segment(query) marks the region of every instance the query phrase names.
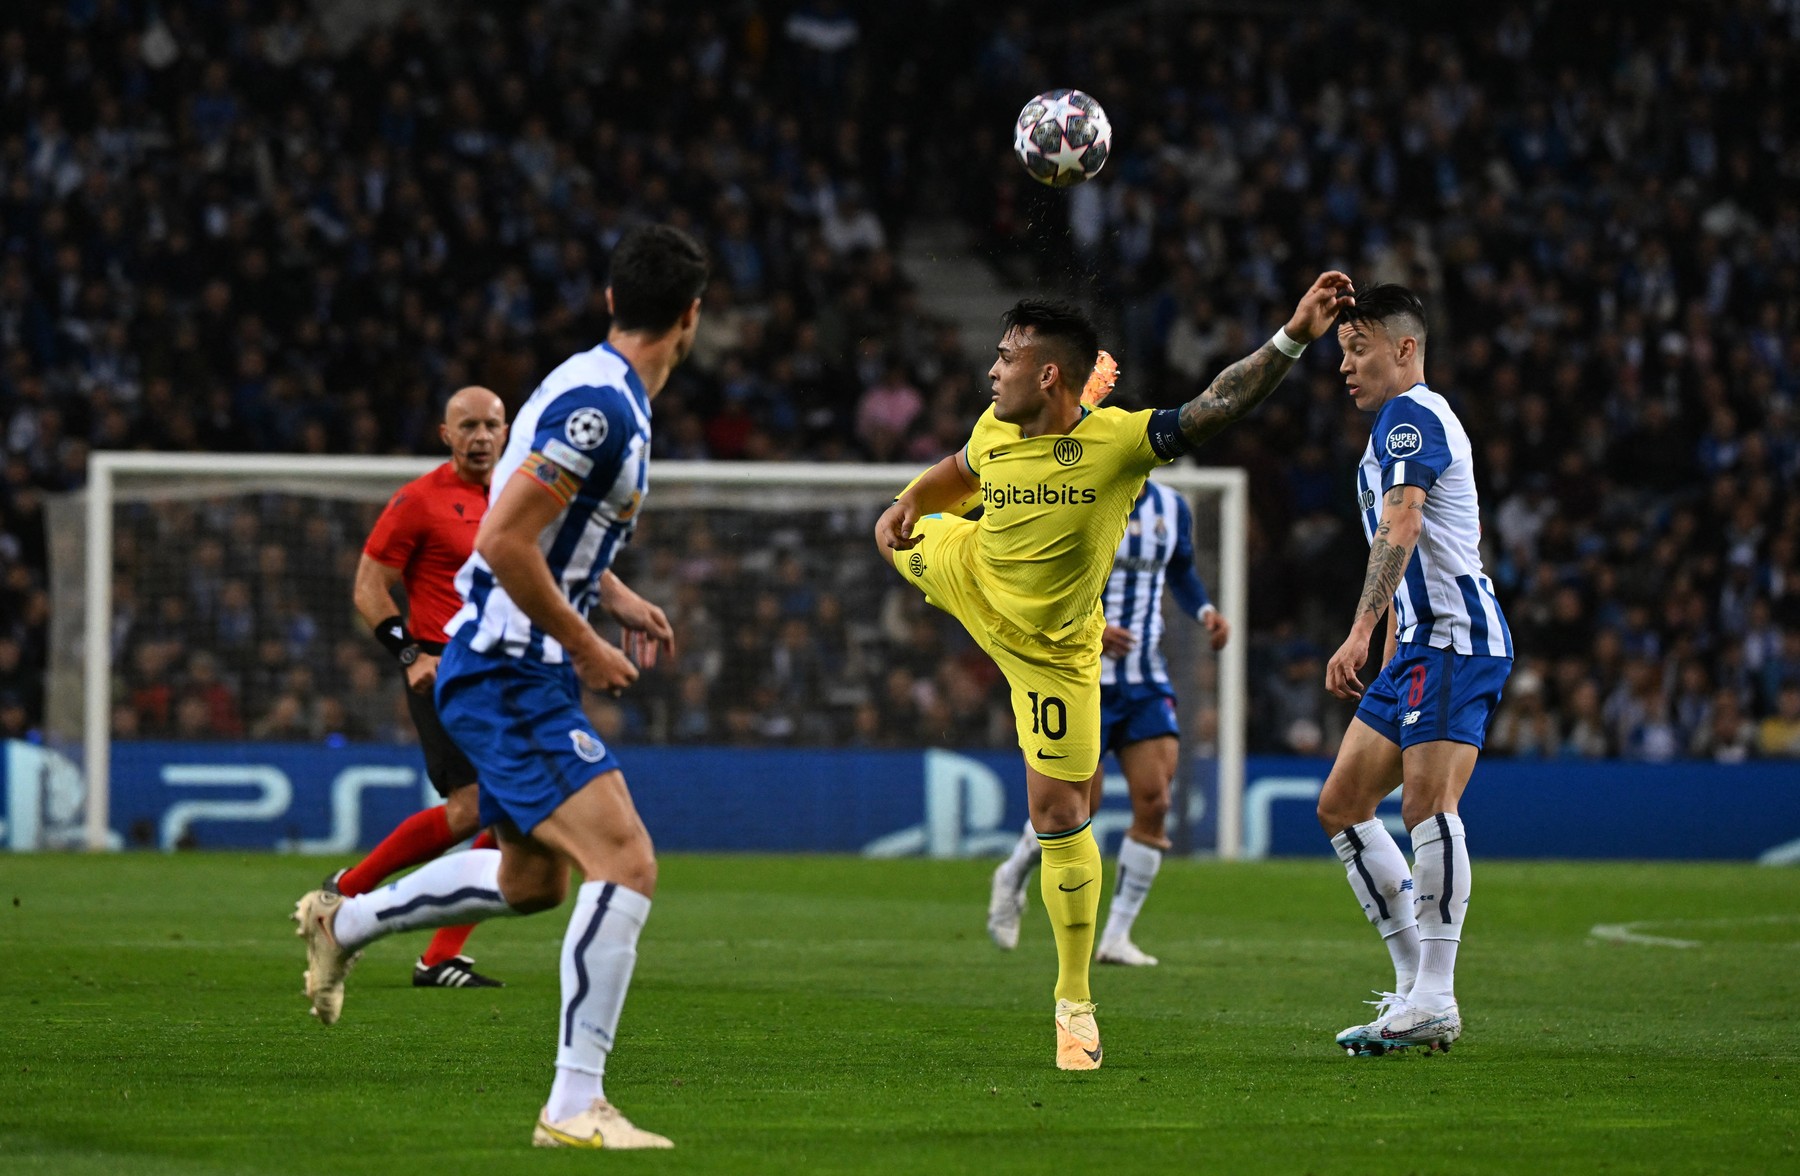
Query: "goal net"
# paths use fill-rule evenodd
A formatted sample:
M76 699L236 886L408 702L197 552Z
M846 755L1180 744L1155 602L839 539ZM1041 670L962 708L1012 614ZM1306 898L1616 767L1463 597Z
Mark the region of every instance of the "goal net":
M266 744L402 744L414 738L394 664L371 639L351 607L351 586L364 539L395 488L435 466L429 459L96 453L87 490L51 504L53 624L46 734L78 774L45 775L38 843L79 838L90 847L155 842L154 833L117 827L108 802L115 749L153 740L234 745L251 764ZM621 745L782 749L790 754L851 747L984 752L1017 748L1004 681L950 618L881 566L872 546L873 523L914 467L660 462L652 468L653 492L633 542L615 568L630 585L669 611L680 643L675 665L651 671L619 699L587 696L588 711L601 735ZM1238 638L1215 656L1198 626L1170 618L1164 645L1182 704L1183 758L1172 822L1179 847L1235 857L1243 780L1245 483L1241 471L1181 467L1155 475L1187 495L1194 508L1197 566L1223 613L1238 625ZM1122 779L1109 779L1109 820L1122 824L1127 808ZM999 837L963 839L966 853L996 844ZM1022 795L1017 767L1001 777Z

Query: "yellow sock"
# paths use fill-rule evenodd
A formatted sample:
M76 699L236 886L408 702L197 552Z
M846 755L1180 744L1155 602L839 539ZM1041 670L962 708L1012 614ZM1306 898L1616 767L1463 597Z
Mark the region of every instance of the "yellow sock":
M1055 990L1057 1000L1090 1001L1089 974L1100 895L1102 858L1089 823L1084 823L1077 831L1051 838L1040 837L1042 856L1040 891L1050 917L1058 955L1058 977Z

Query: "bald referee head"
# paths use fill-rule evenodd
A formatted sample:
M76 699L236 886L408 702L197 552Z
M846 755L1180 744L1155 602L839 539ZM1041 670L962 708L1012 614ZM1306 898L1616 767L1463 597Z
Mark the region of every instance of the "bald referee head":
M507 428L503 403L497 395L485 387L469 386L457 391L446 404L444 421L440 426L440 437L451 449L453 462L460 478L486 487L505 444Z

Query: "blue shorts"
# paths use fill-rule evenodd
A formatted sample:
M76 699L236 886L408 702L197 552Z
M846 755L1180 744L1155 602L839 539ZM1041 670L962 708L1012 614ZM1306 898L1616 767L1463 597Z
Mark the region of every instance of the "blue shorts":
M1116 753L1125 746L1161 736L1179 737L1176 700L1171 686L1165 683L1146 682L1101 685L1101 723L1102 747Z
M1512 666L1512 658L1462 655L1450 650L1412 644L1399 644L1394 657L1365 692L1355 716L1402 748L1431 741L1461 742L1481 749Z
M454 639L446 647L438 668L436 691L439 714L452 739L474 765L480 785L480 819L484 828L506 819L526 834L590 781L621 766L582 712L577 676L569 664L553 665L527 659L477 653Z

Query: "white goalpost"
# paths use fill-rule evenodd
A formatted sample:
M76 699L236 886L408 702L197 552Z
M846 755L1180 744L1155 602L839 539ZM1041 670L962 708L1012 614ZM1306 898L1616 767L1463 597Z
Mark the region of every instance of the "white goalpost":
M97 452L90 457L87 489L53 512L53 589L63 586L55 607L80 614L53 625L50 728L70 742L79 741L85 789L85 843L94 850L112 843L110 800L111 760L120 665L115 664L120 601L114 595L122 544L179 569L200 541L194 521L210 509L223 536L222 501L283 498L296 528L323 517L323 504L352 505L358 514L337 519L333 533L340 549L359 551L362 536L352 534L402 484L441 464L430 458ZM679 535L684 519L724 518L739 510L795 519L794 549L835 541L843 553L837 579L866 598L844 602L873 613L890 586L879 579L867 529L895 492L918 472L914 465L664 462L654 464L643 559ZM1247 476L1239 469L1180 466L1158 470L1155 479L1189 496L1202 537L1195 545L1219 608L1239 633L1216 657L1216 854L1237 859L1243 848L1242 809L1247 698ZM307 549L294 533L249 541L291 550L299 573L323 574L328 570L307 565ZM743 535L722 537L754 561L757 536L748 524ZM347 580L341 590L343 632L350 632ZM831 528L804 525L808 511L834 520ZM122 510L153 511L172 513L121 520Z

